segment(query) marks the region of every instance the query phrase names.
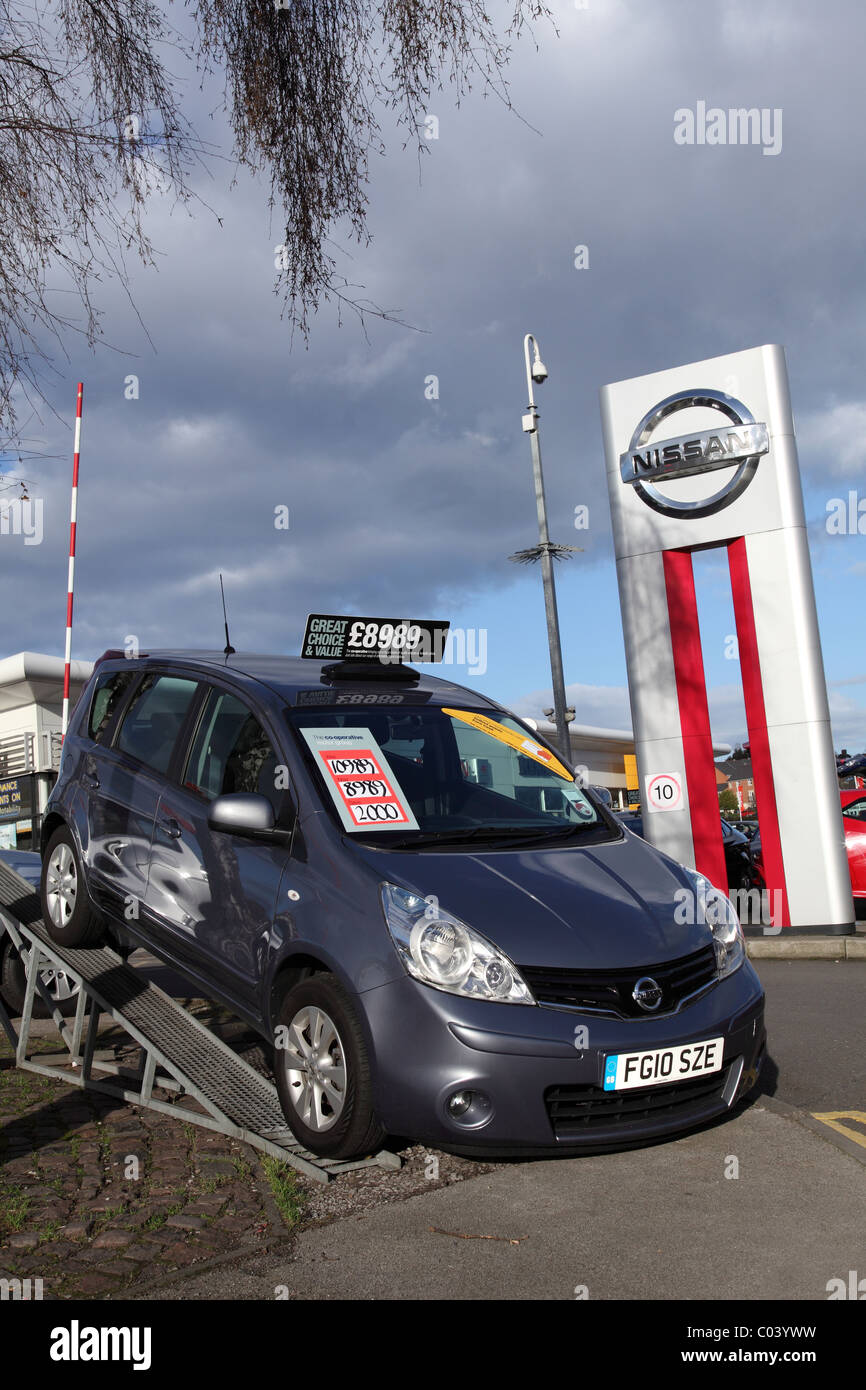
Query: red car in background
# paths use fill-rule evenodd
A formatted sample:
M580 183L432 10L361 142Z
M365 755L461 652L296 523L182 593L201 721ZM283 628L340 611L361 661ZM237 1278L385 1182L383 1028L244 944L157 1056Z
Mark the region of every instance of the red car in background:
M866 918L866 789L845 790L840 792L847 854L857 919ZM760 888L766 887L762 856L760 830L758 830L749 845L752 862L754 885Z
M847 854L857 917L866 917L866 790L857 789L841 792L841 797Z

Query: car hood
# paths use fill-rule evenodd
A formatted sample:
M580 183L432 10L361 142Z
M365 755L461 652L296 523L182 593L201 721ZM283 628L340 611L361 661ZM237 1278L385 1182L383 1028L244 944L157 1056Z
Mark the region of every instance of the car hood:
M674 914L688 884L683 868L629 832L623 840L588 847L568 846L492 852L391 852L358 846L359 851L382 878L424 896L435 895L440 907L485 935L519 965L583 969L651 966L688 954L713 940L709 927L690 924L688 911L676 914L688 920L678 923Z

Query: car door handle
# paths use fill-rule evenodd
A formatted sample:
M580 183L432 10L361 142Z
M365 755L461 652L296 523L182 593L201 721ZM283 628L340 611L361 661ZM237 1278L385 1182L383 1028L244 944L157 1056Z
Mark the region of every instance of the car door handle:
M100 784L98 777L93 774L84 772L81 779L85 786L92 789L98 788Z
M157 823L159 828L171 838L179 838L182 832L180 824L172 817L160 818Z

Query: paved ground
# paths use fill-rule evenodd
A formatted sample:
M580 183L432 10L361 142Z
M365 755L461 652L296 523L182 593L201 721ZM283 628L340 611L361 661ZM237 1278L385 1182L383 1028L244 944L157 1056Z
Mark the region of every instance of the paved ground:
M153 1269L175 1270L268 1234L281 1224L264 1172L248 1148L210 1132L104 1097L86 1095L64 1083L14 1068L6 1041L0 1051L0 1274L10 1277L42 1277L44 1296L96 1296L130 1286Z
M763 1096L725 1123L651 1149L568 1161L480 1165L415 1147L399 1173L371 1169L343 1176L325 1188L261 1166L256 1152L204 1130L103 1098L86 1097L61 1082L18 1071L0 1048L0 1277L42 1277L47 1297L207 1298L574 1298L576 1288L592 1298L825 1298L828 1279L866 1272L866 1111L863 1010L866 962L762 961L757 965L768 992L771 1057Z
M766 1019L775 1069L773 1090L779 1097L809 1112L839 1108L866 1109L866 960L834 961L792 961L758 960L753 962L767 994Z
M234 1259L284 1242L295 1224L327 1221L479 1175L487 1167L447 1155L437 1156L437 1176L431 1180L428 1154L420 1147L406 1148L400 1171L371 1168L347 1174L325 1187L244 1145L193 1124L69 1086L62 1081L17 1069L9 1043L0 1035L0 1278L41 1279L43 1298L129 1297L134 1290L206 1263ZM110 1026L100 1028L98 1054L118 1056L119 1034ZM56 1051L57 1041L44 1036L33 1047L44 1057ZM237 1030L220 1016L212 1020L224 1035ZM219 1012L200 1001L194 1011L205 1017ZM170 1093L155 1091L156 1096L169 1103Z
M862 1165L795 1121L758 1104L727 1124L651 1149L583 1159L503 1166L474 1180L301 1234L287 1247L185 1280L181 1286L153 1291L149 1297L195 1299L529 1299L827 1299L827 1281L866 1268L866 1174ZM734 1158L740 1175L727 1178Z

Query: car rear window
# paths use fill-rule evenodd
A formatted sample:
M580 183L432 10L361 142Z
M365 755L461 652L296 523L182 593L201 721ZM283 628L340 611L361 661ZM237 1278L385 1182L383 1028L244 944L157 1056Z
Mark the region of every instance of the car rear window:
M131 669L105 673L98 678L90 708L87 731L90 738L97 743L101 741L121 700L136 673Z

